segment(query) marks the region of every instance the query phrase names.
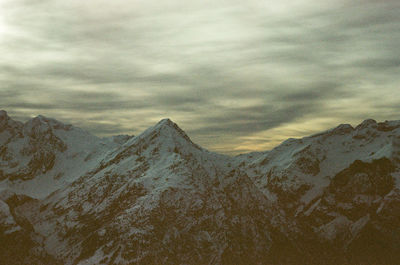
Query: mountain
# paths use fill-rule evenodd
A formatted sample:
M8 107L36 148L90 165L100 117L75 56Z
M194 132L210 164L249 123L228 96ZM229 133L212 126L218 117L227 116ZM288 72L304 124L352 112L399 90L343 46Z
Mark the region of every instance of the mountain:
M192 142L186 133L167 118L137 136L119 136L107 138L98 138L78 128L40 115L24 123L11 120L5 111L0 111L0 245L9 247L0 247L0 264L331 264L396 264L400 257L400 121L376 122L368 119L356 127L342 125L322 133L300 139L289 139L271 151L247 154L231 157L210 152Z
M260 191L269 196L283 212L285 217L284 223L277 225L286 228L288 237L297 242L301 253L308 256L307 264L396 264L399 258L400 236L400 176L399 172L400 136L400 121L377 122L373 120L366 120L356 127L344 124L322 133L300 139L289 139L276 148L268 152L239 156L237 167L248 174Z

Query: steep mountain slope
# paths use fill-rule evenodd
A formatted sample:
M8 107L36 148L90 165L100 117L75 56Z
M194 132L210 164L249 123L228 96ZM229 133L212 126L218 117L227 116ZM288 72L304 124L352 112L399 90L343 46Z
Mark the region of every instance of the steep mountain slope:
M34 229L29 220L26 219L18 212L25 209L20 206L28 204L34 200L32 198L22 195L18 195L8 192L2 192L0 195L0 264L41 264L45 265L49 264L57 264L53 257L48 254L45 250L42 243L43 239Z
M36 117L28 121L24 124L12 120L5 111L0 111L0 189L9 189L37 198L43 198L57 189L83 175L88 171L95 167L99 162L108 152L121 145L121 141L130 139L130 137L116 137L109 139L100 139L80 129L70 125L66 125L58 121L41 116Z
M325 132L301 139L290 139L270 152L238 156L236 165L248 174L263 193L268 195L284 213L284 223L277 223L277 227L287 227L288 238L293 238L299 243L302 252L313 258L313 263L323 264L329 259L332 263L367 264L395 264L400 257L399 251L400 233L400 196L399 152L400 132L400 122L394 121L378 123L373 120L366 120L355 128L348 125L341 125ZM315 251L325 254L322 259L316 259Z
M355 128L346 124L322 133L301 139L289 139L271 151L230 157L210 152L193 143L183 130L167 118L136 137L122 136L100 139L78 128L40 116L23 124L10 119L5 112L0 112L0 173L0 245L10 244L21 250L21 254L0 248L0 256L19 264L294 264L395 264L400 257L400 121L378 123L368 119Z
M247 172L252 178L257 186L267 194L271 192L283 199L284 196L294 195L292 204L287 205L297 207L296 201L300 200L300 203L307 203L319 195L330 183L335 174L348 167L356 160L368 162L385 157L394 161L398 161L400 134L400 121L377 123L373 120L366 120L355 128L347 124L342 125L322 133L300 139L289 139L271 151L240 156L236 157L236 166Z
M68 264L96 264L100 262L112 264L187 264L227 263L230 259L240 264L247 264L251 256L254 262L266 258L265 251L269 249L271 242L268 226L270 218L267 211L268 201L257 189L247 176L228 167L229 157L211 153L193 144L187 135L175 124L169 120L164 120L137 137L131 139L100 162L99 166L63 189L52 194L26 216L41 235L46 238L45 245L49 253ZM243 253L252 254L240 262Z

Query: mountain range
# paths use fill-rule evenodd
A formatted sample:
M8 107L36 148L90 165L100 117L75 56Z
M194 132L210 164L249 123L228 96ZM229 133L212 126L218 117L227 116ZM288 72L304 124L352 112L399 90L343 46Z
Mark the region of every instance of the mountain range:
M119 264L266 264L274 265L299 264L398 264L400 257L400 121L377 122L369 119L354 127L347 124L301 139L288 139L272 150L239 155L234 157L211 152L194 143L185 132L169 119L165 119L136 136L121 135L105 138L99 138L79 128L40 115L24 123L11 119L5 111L0 111L0 264L66 264L70 265Z

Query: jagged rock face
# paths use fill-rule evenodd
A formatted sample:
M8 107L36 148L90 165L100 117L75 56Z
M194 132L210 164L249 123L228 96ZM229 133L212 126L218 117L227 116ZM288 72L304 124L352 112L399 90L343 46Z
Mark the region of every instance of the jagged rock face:
M29 140L29 141L22 151L24 154L28 155L33 153L37 153L41 149L47 149L54 150L62 152L66 150L67 148L66 144L58 137L54 134L54 130L59 129L67 130L71 128L55 121L50 120L40 116L31 120L25 124L23 130L24 134Z
M344 264L394 264L400 256L396 250L399 246L396 240L400 239L400 231L395 224L400 221L398 213L393 214L400 208L399 189L395 187L395 181L393 174L396 170L393 162L385 158L369 162L364 162L357 160L347 168L335 175L330 184L324 191L323 195L314 199L297 217L296 221L302 229L296 232L300 241L304 241L308 247L317 246L317 242L321 243L327 256L333 257L335 261ZM306 238L311 235L303 231L313 230L312 239ZM388 210L390 214L381 211Z
M21 151L21 154L27 156L32 156L28 164L24 178L32 178L38 174L36 173L45 173L53 168L55 161L57 152L63 152L67 149L67 145L58 137L55 134L53 130L58 129L68 130L69 127L55 121L49 120L40 116L33 119L26 123L23 129L25 136L29 139Z
M341 125L331 130L301 139L289 139L271 151L230 157L210 152L193 143L186 133L170 120L166 119L137 136L118 136L102 140L71 126L40 116L24 124L12 121L4 112L0 112L0 172L3 180L0 184L0 243L16 246L11 250L0 246L0 260L9 264L267 264L396 264L400 258L400 174L399 170L400 122L379 123L368 119L355 128L349 125ZM37 196L33 189L40 189L45 196Z
M335 198L342 200L351 200L355 195L383 196L390 192L394 187L394 180L391 174L395 171L395 166L392 161L386 158L382 158L378 160L374 160L370 163L368 163L357 160L350 165L350 167L338 173L333 179L329 187L329 190L335 193Z
M36 221L41 226L55 228L46 237L52 238L51 242L64 246L63 250L57 250L54 254L60 253L58 258L72 264L83 262L88 259L96 263L93 257L101 253L103 262L107 264L209 264L230 264L234 259L237 264L246 264L268 259L268 250L271 246L269 204L265 197L254 185L245 173L220 167L229 158L210 153L192 144L188 138L179 136L174 138L176 127L168 124L160 124L140 137L140 141L130 141L106 160L101 162L100 166L58 193L54 194L44 201L41 214L43 218Z
M67 183L71 183L91 169L97 167L100 160L115 148L122 145L127 141L133 137L129 136L119 136L103 139L98 138L82 130L71 125L66 125L56 120L40 116L33 118L24 123L14 121L3 111L0 116L3 132L0 132L0 178L5 186L32 196L44 198L49 194Z
M45 173L53 168L55 161L57 152L63 152L67 149L67 145L58 137L54 133L53 129L68 129L68 127L54 120L50 120L40 116L29 121L23 125L13 121L4 113L0 117L3 130L7 130L9 137L0 148L2 161L1 178L6 178L10 180L16 180L20 179L24 180L33 178L39 173ZM21 160L27 160L24 164ZM14 159L21 156L24 158Z
M15 133L21 130L22 126L23 126L22 123L14 121L8 116L7 112L0 110L0 133L7 131L11 134Z
M284 218L278 221L276 227L284 227L288 236L296 242L296 246L291 248L290 252L303 253L298 255L307 258L298 264L396 264L395 260L399 258L398 229L394 224L399 223L398 214L393 214L400 206L398 198L399 184L399 148L400 122L377 123L372 120L367 120L355 128L348 125L341 125L334 129L304 139L290 139L270 152L254 154L245 158L239 157L238 166L247 172L257 186L269 197L274 199L276 205L284 214ZM375 236L377 243L371 244ZM314 253L321 253L320 258ZM384 208L388 211L383 213Z
M258 154L253 158L238 161L237 166L248 172L258 186L267 193L273 191L277 196L291 197L294 204L298 206L296 202L309 201L322 192L323 188L328 186L333 176L342 170L347 169L355 160L369 161L387 157L397 164L398 158L400 126L400 122L391 122L377 123L372 120L367 120L355 128L348 125L341 125L325 132L301 139L290 139L271 151Z
M33 264L48 265L56 264L55 260L44 250L43 246L40 242L42 239L40 235L35 232L33 227L29 220L23 215L26 210L30 208L30 205L36 203L35 201L28 197L23 195L17 195L13 193L3 193L0 196L0 264L14 264L18 265Z

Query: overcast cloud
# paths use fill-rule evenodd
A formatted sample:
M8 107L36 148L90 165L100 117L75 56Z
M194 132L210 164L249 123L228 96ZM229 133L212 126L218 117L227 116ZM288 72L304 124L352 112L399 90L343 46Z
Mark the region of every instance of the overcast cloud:
M197 143L212 150L227 153L235 153L270 149L288 137L300 137L344 123L356 124L367 118L380 120L400 119L400 0L340 0L330 1L304 0L260 1L190 0L186 1L124 0L0 0L0 108L7 110L13 118L23 120L41 114L80 126L99 136L118 134L137 134L166 116L178 123Z

